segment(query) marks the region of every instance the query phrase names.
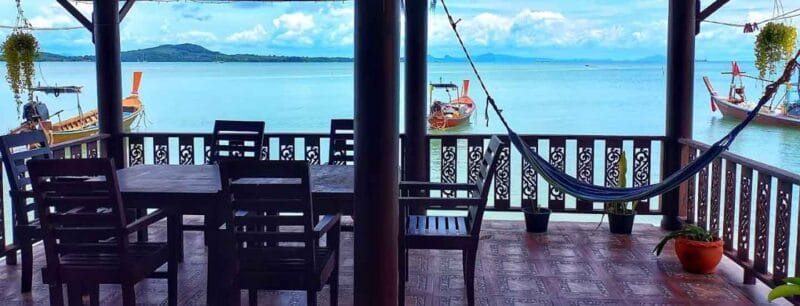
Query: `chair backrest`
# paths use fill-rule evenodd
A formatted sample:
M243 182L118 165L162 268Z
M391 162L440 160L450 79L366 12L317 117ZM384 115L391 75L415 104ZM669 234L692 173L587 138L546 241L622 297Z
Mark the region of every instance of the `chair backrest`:
M119 256L121 266L128 261L128 236L125 230L126 221L114 165L110 159L104 159L29 160L28 165L37 202L48 268L56 271L61 264L61 256L68 253L72 255L83 254L96 254L102 251L98 241L114 238L114 243L103 248L103 253ZM75 180L75 177L92 178L88 180Z
M29 159L52 159L53 155L51 150L47 144L47 136L40 130L34 130L34 131L16 134L0 136L0 152L9 182L9 190L12 201L13 216L17 225L26 225L36 219L36 207L32 202L28 201L32 196L24 194L30 190L31 181L26 163ZM33 219L28 216L32 211L34 214Z
M473 236L479 235L482 223L484 213L488 200L489 192L499 158L501 147L503 143L497 136L493 136L480 161L480 169L475 181L478 191L473 197L480 197L482 205L476 206L470 206L468 210L468 217L470 224L470 229Z
M332 119L331 122L330 134L329 163L335 165L339 165L354 164L354 123L353 119Z
M272 259L287 260L305 263L305 272L312 273L316 263L314 262L316 250L315 235L313 228L315 224L311 195L309 176L309 167L307 161L266 161L244 160L226 160L220 164L220 173L223 189L223 193L230 202L229 212L233 214L228 230L232 231L235 242L238 246L239 263L246 266L248 262L259 262Z
M218 163L223 160L232 159L247 159L260 160L265 126L265 123L261 121L237 121L217 120L215 122L210 149L210 163Z

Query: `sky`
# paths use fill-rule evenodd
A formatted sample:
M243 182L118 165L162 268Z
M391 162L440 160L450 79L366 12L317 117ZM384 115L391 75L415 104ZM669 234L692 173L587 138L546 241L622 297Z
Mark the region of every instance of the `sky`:
M666 54L668 0L576 0L564 1L542 0L448 0L449 7L456 18L462 19L458 26L469 48L476 54L491 53L563 59L599 59L630 60ZM121 25L122 50L130 50L151 47L163 44L192 43L226 53L238 53L313 56L353 56L353 2L320 2L268 3L258 2L216 3L142 1L136 3ZM704 23L697 39L697 59L752 61L754 34L743 34L741 28ZM94 52L89 31L80 29L69 31L39 31L35 33L39 39L42 51L68 55L86 55ZM733 0L708 19L739 24L764 20L773 15L773 0ZM437 6L429 15L429 54L436 56L460 56L461 52L442 8ZM25 15L35 27L59 27L80 25L53 0L23 0ZM0 25L14 25L16 13L12 0L3 0L0 10ZM783 0L786 12L800 7L800 0ZM79 2L76 6L87 16L91 16L91 2ZM800 16L790 22L800 26ZM6 35L9 30L0 30L0 35ZM704 7L712 0L703 0Z

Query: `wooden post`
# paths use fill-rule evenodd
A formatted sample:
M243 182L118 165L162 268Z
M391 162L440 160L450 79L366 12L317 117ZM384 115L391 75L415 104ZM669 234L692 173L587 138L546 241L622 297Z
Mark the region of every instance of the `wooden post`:
M681 168L681 145L677 142L681 138L692 138L693 118L693 110L695 41L697 5L696 1L676 0L670 0L669 7L668 28L666 126L662 173L662 177L667 177ZM681 224L679 218L679 190L675 189L661 196L661 202L663 216L661 227L668 230L677 229Z
M355 11L355 196L354 211L356 221L354 231L354 305L398 305L398 221L399 109L399 0L355 0Z
M428 181L429 171L428 154L426 143L427 126L426 122L428 93L427 74L427 41L429 0L408 0L405 4L405 13L406 19L405 30L405 140L403 149L404 153L404 180L413 181ZM424 215L426 210L422 209L412 213Z
M96 62L97 88L97 100L99 123L99 132L110 135L105 146L108 158L113 158L117 168L124 168L124 149L122 144L123 122L121 100L122 100L119 20L119 8L118 1L93 1L94 8L93 19Z

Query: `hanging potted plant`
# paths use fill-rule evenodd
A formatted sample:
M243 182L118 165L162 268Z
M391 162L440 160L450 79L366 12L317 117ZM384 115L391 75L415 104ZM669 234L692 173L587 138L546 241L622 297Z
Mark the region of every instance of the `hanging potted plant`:
M537 200L534 206L528 205L524 205L522 209L525 218L526 230L532 233L542 233L546 232L548 227L549 219L551 212L549 208L540 207Z
M655 247L653 251L658 257L661 254L667 242L674 239L675 241L675 252L684 270L691 273L706 274L713 273L721 260L723 252L724 241L719 238L716 234L711 233L700 227L693 225L687 224L680 229L667 234Z
M608 216L609 220L609 228L611 233L618 234L631 234L636 214L636 210L638 205L638 201L634 201L630 202L611 202L605 204L605 212ZM617 168L619 178L617 187L621 188L625 188L627 184L627 160L625 151L622 150Z
M793 54L794 50L796 50L797 32L796 28L787 24L769 22L765 25L757 36L754 50L755 52L756 66L759 71L759 77L764 78L768 76L772 77L776 72L776 68L778 64L789 59Z
M7 37L2 46L2 55L6 63L7 73L6 79L14 96L18 113L20 107L23 103L23 96L26 96L27 102L33 101L33 93L31 89L33 86L33 79L35 75L35 69L34 62L39 54L39 49L37 39L30 33L22 30L16 29Z

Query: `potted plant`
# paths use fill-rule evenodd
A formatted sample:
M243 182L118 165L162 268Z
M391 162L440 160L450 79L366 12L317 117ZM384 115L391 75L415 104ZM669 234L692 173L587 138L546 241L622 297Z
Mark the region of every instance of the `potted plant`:
M618 234L631 234L635 218L638 201L631 202L611 202L605 204L605 212L608 216L609 220L609 228L611 233ZM625 151L622 151L617 168L619 176L618 187L622 188L626 187L627 167L627 160Z
M760 32L757 36L754 50L756 59L755 63L758 70L760 78L772 77L775 73L777 64L791 58L796 47L797 35L797 30L792 26L780 23L770 22L761 28Z
M16 28L6 39L2 45L2 55L7 68L7 74L6 78L12 91L19 113L19 107L23 104L22 96L26 94L28 102L33 101L33 93L31 90L35 73L34 61L39 55L38 43L35 37L31 33Z
M538 202L536 202L535 206L524 205L522 209L525 218L526 230L532 233L542 233L546 232L548 227L549 219L551 213L550 209L539 206Z
M691 273L706 274L713 273L721 260L723 252L724 241L719 238L715 233L711 233L700 227L693 225L687 224L680 229L667 234L656 246L653 251L657 256L661 254L666 243L671 240L675 239L675 252L684 270Z
M781 298L790 298L796 296L800 296L800 277L789 277L784 280L785 284L776 287L769 292L768 297L768 301L771 302L776 299Z

